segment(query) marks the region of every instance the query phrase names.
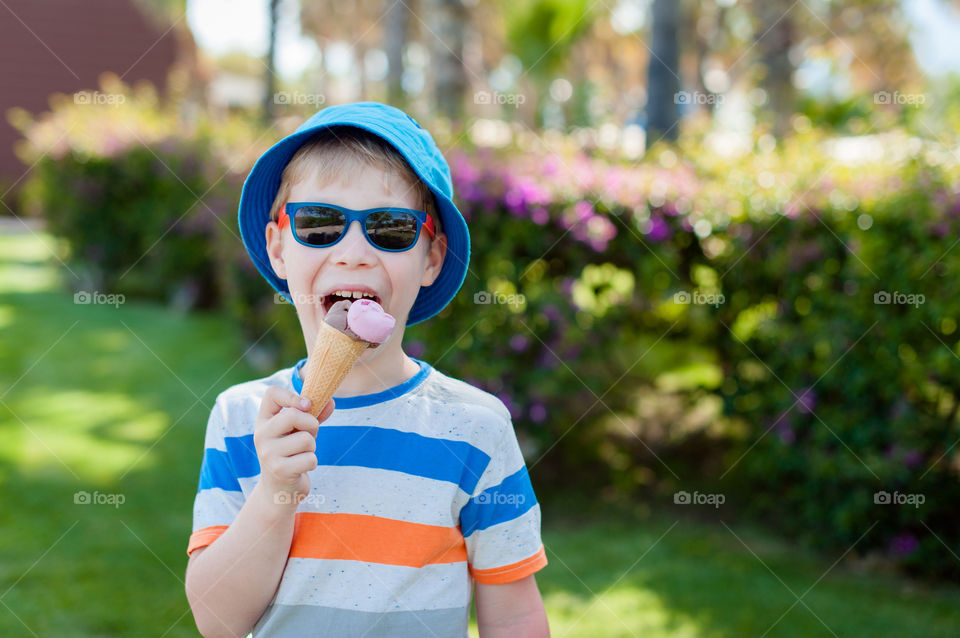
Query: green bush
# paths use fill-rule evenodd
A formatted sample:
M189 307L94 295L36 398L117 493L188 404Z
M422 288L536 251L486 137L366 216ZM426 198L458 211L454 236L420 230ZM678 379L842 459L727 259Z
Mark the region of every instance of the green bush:
M614 490L661 497L696 481L729 493L730 506L764 518L811 543L843 553L857 541L857 552L880 552L920 574L959 579L960 562L942 559L947 548L960 555L960 517L956 512L958 457L956 417L960 391L957 288L960 182L956 160L934 146L894 131L879 139L884 155L835 140L821 139L816 130L781 142L764 135L741 147L705 132L683 137L678 147L654 147L640 165L580 152L573 138L551 139L548 152L524 145L502 149L450 149L457 200L470 224L474 252L461 294L436 318L406 331L406 352L499 396L510 410L539 490ZM267 371L305 356L303 337L294 310L278 300L245 254L234 219L243 176L268 144L254 125L202 122L185 131L167 110L148 101L132 115L60 104L51 117L27 128L34 149L54 147L29 182L26 199L71 246L70 263L97 273L109 291L169 300L193 285L206 306L218 306L247 331L253 357ZM925 296L922 303L880 304L872 296L880 292ZM924 496L921 507L874 503L883 494ZM53 144L66 131L66 144Z
M724 370L723 393L726 413L746 425L745 444L731 453L729 464L744 456L728 478L740 484L745 505L818 546L845 550L876 522L876 527L857 547L885 551L921 573L960 578L960 564L942 557L960 546L960 522L953 505L960 497L956 461L956 419L960 390L960 348L956 333L958 310L955 277L960 265L960 254L951 249L960 226L960 202L955 183L937 169L914 162L901 169L902 187L870 206L808 211L788 223L743 228L731 254L713 265L730 273L723 284L729 300L717 315L724 325L717 334ZM918 507L882 503L885 496L924 499Z
M254 127L240 120L216 121L208 116L185 123L173 106L160 104L149 85L133 90L107 75L103 92L122 97L103 104L77 101L61 95L52 97L53 110L35 119L20 111L12 119L27 137L18 149L22 159L35 167L20 196L23 211L44 217L52 233L66 240L69 250L64 261L77 277L68 278L75 288L156 300L186 307L213 308L222 305L227 282L220 239L224 232L238 240L235 217L242 177L235 169L246 170L250 155L258 146L245 146L253 137Z

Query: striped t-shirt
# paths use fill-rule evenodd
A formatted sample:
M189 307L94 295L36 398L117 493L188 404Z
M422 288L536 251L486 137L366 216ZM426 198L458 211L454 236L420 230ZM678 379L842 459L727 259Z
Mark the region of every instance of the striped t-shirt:
M520 580L547 565L540 534L540 512L506 406L493 395L439 372L427 363L415 359L421 368L415 376L392 388L374 394L336 399L336 411L320 425L316 447L318 467L310 472L311 493L298 507L288 560L277 593L252 631L254 636L299 637L327 629L337 636L466 636L473 582L499 584ZM253 441L254 425L266 387L277 385L300 393L302 361L265 378L235 385L218 396L209 419L188 553L213 543L234 520L259 479L259 464Z

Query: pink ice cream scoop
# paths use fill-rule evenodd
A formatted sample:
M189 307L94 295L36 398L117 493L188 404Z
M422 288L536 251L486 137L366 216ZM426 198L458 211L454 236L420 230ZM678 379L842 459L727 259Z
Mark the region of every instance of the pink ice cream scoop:
M356 299L350 304L347 314L347 324L350 330L356 334L360 339L373 343L382 343L387 340L392 333L396 322L394 318L383 310L379 303L371 299Z

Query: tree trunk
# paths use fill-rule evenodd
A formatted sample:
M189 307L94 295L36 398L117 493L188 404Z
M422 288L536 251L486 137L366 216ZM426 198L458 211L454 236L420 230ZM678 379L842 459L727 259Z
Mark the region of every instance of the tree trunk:
M464 106L463 101L467 85L463 61L464 39L467 17L467 9L462 0L430 0L431 29L435 35L431 38L431 55L434 67L434 81L435 101L438 113L448 118L453 122L462 121Z
M794 42L795 37L792 19L790 15L791 3L786 0L764 0L755 4L759 9L760 20L758 38L758 47L765 70L763 85L768 94L770 111L774 114L774 132L777 137L782 137L790 131L790 119L793 113L794 101L794 88L792 82L794 67L789 57L789 51Z
M273 121L274 115L276 84L275 74L276 70L275 64L276 50L276 32L279 0L270 0L268 6L269 14L268 18L269 32L269 37L268 50L265 62L266 66L265 93L263 105L263 115L265 120L269 123Z
M646 107L647 119L647 147L661 139L675 140L677 136L678 120L677 100L679 88L678 65L678 45L677 34L679 19L679 9L677 0L654 0L653 9L651 53L648 68L648 99Z
M388 103L403 109L405 102L405 96L402 85L402 80L404 68L403 59L403 51L408 35L408 11L405 3L394 0L385 0L386 10L384 21L384 36L386 53L388 60L388 74L387 79Z

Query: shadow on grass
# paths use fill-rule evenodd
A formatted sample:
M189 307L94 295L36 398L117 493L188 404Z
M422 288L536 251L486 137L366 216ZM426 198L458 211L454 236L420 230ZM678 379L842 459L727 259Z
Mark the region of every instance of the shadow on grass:
M231 385L260 376L239 359L244 349L237 333L216 316L181 316L158 307L128 303L118 306L74 304L70 293L50 288L37 266L24 259L14 269L0 262L0 282L7 284L0 293L0 477L5 503L0 512L0 636L70 636L197 635L183 592L182 580L206 422L216 395ZM82 492L90 495L90 504L74 502Z
M954 636L960 626L960 587L933 587L891 576L857 571L838 557L825 557L791 545L764 531L718 512L713 523L693 518L684 508L659 505L653 510L641 503L606 504L575 497L571 499L549 499L544 502L544 541L550 565L536 577L550 610L553 636L790 636Z

